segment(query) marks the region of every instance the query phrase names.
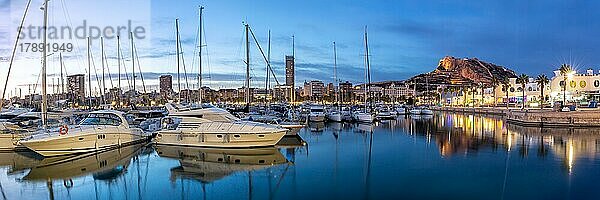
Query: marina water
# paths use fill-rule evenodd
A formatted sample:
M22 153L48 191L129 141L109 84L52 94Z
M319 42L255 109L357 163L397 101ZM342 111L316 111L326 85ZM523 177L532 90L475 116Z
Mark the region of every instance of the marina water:
M408 116L372 124L334 123L313 123L299 131L299 137L285 138L276 148L246 149L200 149L166 146L136 145L94 154L42 159L32 153L0 153L0 188L3 199L332 199L384 199L563 199L567 198L592 199L600 195L600 191L594 187L600 175L600 129L554 129L519 127L505 123L500 117L450 113L436 113L432 116Z

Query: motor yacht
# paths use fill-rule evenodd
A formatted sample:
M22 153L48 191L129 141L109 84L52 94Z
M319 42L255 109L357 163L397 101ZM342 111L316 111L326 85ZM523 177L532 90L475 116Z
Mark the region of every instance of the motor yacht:
M421 114L424 115L433 115L433 111L425 108L424 108L422 109L421 110Z
M166 104L169 115L162 120L162 129L156 133L155 144L186 146L209 147L234 148L274 146L289 130L280 126L262 123L247 121L242 121L223 109L211 107L207 108L190 109L180 110L175 104Z
M374 121L374 117L369 112L361 111L355 111L353 114L353 116L354 120L360 123L372 123Z
M46 129L41 129L30 136L20 141L19 143L45 157L92 152L139 143L147 140L151 135L138 128L130 127L122 112L113 110L102 110L89 113L86 118L77 125L73 126L62 126L58 128Z
M337 109L336 108L332 108L327 114L326 116L329 121L337 122L341 122L342 120L342 116L341 112Z
M382 108L378 110L376 115L376 119L381 120L393 119L394 118L391 113L387 108Z
M350 108L348 107L344 107L340 112L342 120L343 121L352 121L353 119L353 114Z
M410 114L415 115L420 115L421 113L421 109L417 108L414 108L410 110Z
M395 109L398 116L407 114L406 109L403 107L398 107Z
M325 110L323 106L321 105L311 105L310 108L310 112L308 115L309 121L314 122L321 122L325 121Z

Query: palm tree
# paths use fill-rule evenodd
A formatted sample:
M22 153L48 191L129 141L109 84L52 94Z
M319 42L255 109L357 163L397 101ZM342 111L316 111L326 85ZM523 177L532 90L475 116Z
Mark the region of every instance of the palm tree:
M497 78L495 77L492 78L491 86L493 90L494 106L495 108L497 105L496 90L496 88L499 84L499 82Z
M537 76L536 81L537 85L541 88L541 108L539 109L543 109L545 101L544 90L545 85L549 84L549 80L547 76L545 74L541 74Z
M525 105L525 86L529 81L529 76L525 74L522 74L518 77L517 78L516 83L519 84L521 84L522 92L522 109L524 109Z
M505 91L506 97L506 107L508 111L509 104L508 106L509 102L509 96L510 82L508 78L504 78L506 79L502 80L502 85Z
M567 64L562 64L559 69L560 73L563 77L563 106L566 105L566 95L567 75L568 75L573 72L571 65Z

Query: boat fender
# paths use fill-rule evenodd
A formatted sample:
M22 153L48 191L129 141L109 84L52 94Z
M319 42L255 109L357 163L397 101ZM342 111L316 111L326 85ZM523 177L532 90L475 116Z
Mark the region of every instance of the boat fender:
M59 134L62 135L66 135L68 132L68 126L65 125L59 128Z
M72 179L67 179L69 180L63 180L63 185L67 188L71 188L73 187L73 183Z

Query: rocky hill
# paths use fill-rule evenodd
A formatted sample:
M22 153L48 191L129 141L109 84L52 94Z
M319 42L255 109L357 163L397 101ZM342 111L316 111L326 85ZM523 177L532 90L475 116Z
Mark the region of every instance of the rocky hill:
M456 58L449 56L447 56L441 59L437 67L434 71L427 73L418 75L408 80L408 82L418 83L418 87L423 84L429 83L431 88L437 85L458 86L465 86L482 83L486 85L490 85L494 79L499 80L503 80L507 78L512 78L516 77L516 73L513 71L505 67L478 60L477 58Z

